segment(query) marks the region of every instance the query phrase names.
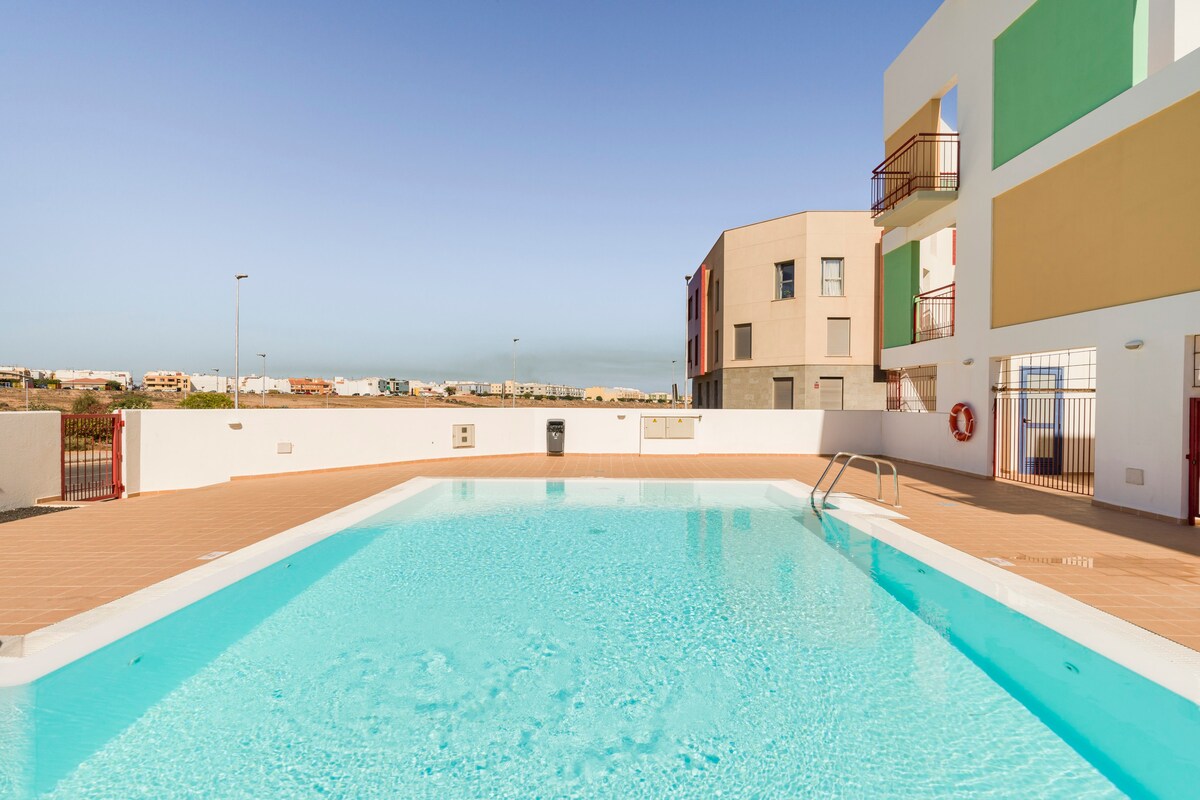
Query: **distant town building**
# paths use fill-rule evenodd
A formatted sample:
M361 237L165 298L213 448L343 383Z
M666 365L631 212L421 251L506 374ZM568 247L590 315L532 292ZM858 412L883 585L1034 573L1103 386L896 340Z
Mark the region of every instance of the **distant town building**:
M333 393L333 382L319 378L306 378L289 378L290 389L292 394L309 395L329 395Z
M32 380L28 373L29 371L23 368L13 367L0 367L0 388L21 388L27 380Z
M143 377L142 388L151 391L178 392L185 392L189 390L191 385L190 377L182 372L155 371L145 373Z
M652 402L670 402L671 398L671 393L667 392L652 392L647 394L647 399Z
M625 387L609 387L593 386L584 390L586 400L599 400L605 402L620 400L637 401L643 401L649 399L649 395L641 390Z
M189 377L193 391L202 392L233 393L233 379L230 377L204 373L192 373Z
M65 389L69 382L84 379L98 379L104 382L113 381L119 384L122 389L128 389L132 387L132 374L126 371L56 369L52 376L62 382ZM72 384L77 388L83 384Z
M66 389L87 390L104 390L113 380L102 378L85 378L64 379L61 383L62 388Z
M578 399L583 399L586 393L585 389L557 384L549 384L537 382L520 382L515 384L517 396L525 396L549 398ZM502 394L511 395L514 389L514 381L508 380L501 385Z
M486 395L491 394L492 384L475 381L445 381L444 387L448 393L452 392L458 395Z
M411 394L411 387L409 381L395 378L388 378L386 379L380 379L381 383L381 390L384 394L393 395L407 395Z
M382 394L380 386L382 379L375 377L352 379L338 376L334 378L332 384L334 393L340 396L374 396Z
M291 385L288 379L271 378L258 375L241 376L240 383L240 392L250 394L262 394L264 391L269 394L291 394Z

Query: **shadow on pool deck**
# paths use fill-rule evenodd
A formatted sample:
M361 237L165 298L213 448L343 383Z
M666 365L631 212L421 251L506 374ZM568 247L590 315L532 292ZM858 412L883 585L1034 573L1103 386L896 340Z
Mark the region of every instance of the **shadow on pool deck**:
M65 512L0 525L0 635L25 634L208 562L196 560L206 553L235 550L420 475L468 477L582 477L716 479L794 478L811 485L827 463L819 456L750 456L524 455L452 459L238 480L214 486L93 505ZM1087 500L915 465L900 464L903 525L975 556L1010 561L1008 569L1200 651L1200 534L1197 529L1095 507ZM874 499L875 472L850 469L838 488Z

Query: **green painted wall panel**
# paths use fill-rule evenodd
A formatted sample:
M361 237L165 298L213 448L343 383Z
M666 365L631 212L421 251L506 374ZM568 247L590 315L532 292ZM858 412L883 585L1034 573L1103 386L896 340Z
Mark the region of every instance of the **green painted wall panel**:
M883 347L886 348L911 344L913 335L913 299L919 292L920 260L919 242L910 242L885 254L883 282L884 301L883 314Z
M993 165L999 166L1131 87L1137 77L1144 75L1145 65L1137 66L1136 61L1145 60L1145 10L1139 15L1138 4L1147 0L1038 0L994 41L994 94Z

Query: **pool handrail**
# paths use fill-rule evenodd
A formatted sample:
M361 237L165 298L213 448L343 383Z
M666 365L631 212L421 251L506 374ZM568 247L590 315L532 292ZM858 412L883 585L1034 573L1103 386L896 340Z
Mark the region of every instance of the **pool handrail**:
M877 477L877 501L883 502L881 465L885 465L891 468L893 473L894 493L893 507L900 508L900 494L898 476L898 469L894 463L885 459L844 451L839 451L830 459L821 475L814 485L810 494L810 504L815 512L819 514L826 508L826 502L829 496L833 494L835 488L846 469L851 463L857 460L868 461L874 463ZM817 507L816 498L820 485L835 463L845 455L845 462L839 469L829 487L822 495L819 508Z

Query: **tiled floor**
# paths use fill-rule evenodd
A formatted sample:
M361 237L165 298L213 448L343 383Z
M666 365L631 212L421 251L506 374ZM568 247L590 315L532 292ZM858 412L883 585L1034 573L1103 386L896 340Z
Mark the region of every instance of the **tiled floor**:
M521 456L459 459L245 480L188 491L129 499L0 525L0 636L30 632L204 563L197 558L212 551L232 551L416 476L509 477L795 478L811 485L826 463L815 456L578 456ZM1092 507L1087 499L1058 495L921 467L902 465L903 525L979 557L1005 559L1013 564L1007 568L1200 651L1200 530ZM873 497L874 474L852 469L839 487Z

